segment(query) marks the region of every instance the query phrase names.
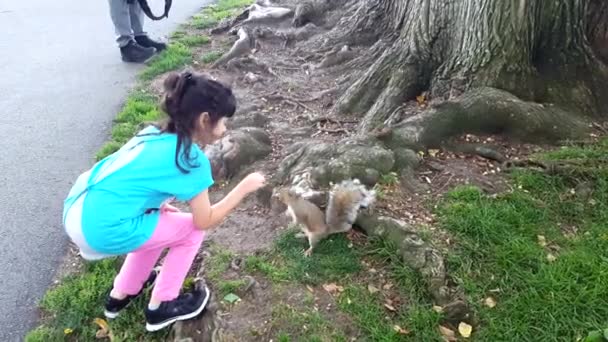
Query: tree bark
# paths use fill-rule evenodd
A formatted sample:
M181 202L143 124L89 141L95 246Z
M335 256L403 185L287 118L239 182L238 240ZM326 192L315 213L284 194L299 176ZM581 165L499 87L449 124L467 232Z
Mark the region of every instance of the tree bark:
M355 17L348 21L350 26L345 32L358 32L379 39L386 47L373 57L373 62L338 100L334 108L335 113L362 116L360 131L363 133L380 126L404 103L425 92L431 100L440 102L458 97L476 88L488 87L507 92L521 102L536 102L561 108L555 120L559 119L564 111L572 115L582 117L600 117L608 108L608 72L605 63L608 56L608 2L603 0L566 0L552 1L518 0L503 1L489 0L369 0L361 1ZM537 122L536 113L544 119L557 112L553 109L545 113L540 106L531 117ZM514 105L513 112L521 111L521 107ZM518 127L526 127L525 123L519 122ZM512 127L503 127L499 129L508 131ZM501 120L510 125L510 120ZM494 115L490 112L483 115Z

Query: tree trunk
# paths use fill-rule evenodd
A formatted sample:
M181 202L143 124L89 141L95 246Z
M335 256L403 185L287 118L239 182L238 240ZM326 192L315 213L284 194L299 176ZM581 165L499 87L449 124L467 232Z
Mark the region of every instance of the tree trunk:
M565 113L582 118L598 117L608 110L608 70L604 63L608 58L608 2L604 0L464 0L456 1L434 0L361 0L356 17L348 21L352 26L345 31L379 38L387 47L374 56L373 62L338 100L334 108L335 112L362 116L360 131L363 133L383 125L389 117L401 116L396 110L422 93L433 102L454 101L475 88L490 89L493 100L514 103L513 109L522 121L529 117L532 122L546 121L556 112L554 126L567 125L558 121ZM515 102L527 103L534 102L544 104L531 112L522 111L523 107ZM567 127L553 127L548 135L554 136L556 131L567 131ZM507 131L519 127L493 127L493 131ZM505 125L512 124L512 120L498 120ZM477 92L472 98L484 100ZM478 118L478 115L468 115L467 119ZM525 122L519 122L517 126L526 127ZM434 115L442 113L430 108ZM542 106L553 107L545 112ZM430 123L442 120L421 120ZM481 114L491 116L493 111ZM471 121L470 126L480 126Z

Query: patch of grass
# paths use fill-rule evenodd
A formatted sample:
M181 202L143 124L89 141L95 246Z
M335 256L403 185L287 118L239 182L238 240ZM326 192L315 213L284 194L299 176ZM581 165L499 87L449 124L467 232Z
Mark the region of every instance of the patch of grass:
M194 17L189 24L192 28L198 29L200 30L207 29L213 27L218 24L218 22L212 18L206 17Z
M215 282L219 282L223 273L227 270L230 265L231 260L234 258L234 255L227 249L215 244L209 246L210 255L207 261L205 275L210 281Z
M226 295L230 293L236 293L243 289L248 283L247 281L243 279L238 279L240 280L224 280L220 281L216 284L219 292L219 297L222 298Z
M421 277L414 271L403 263L402 259L396 252L396 247L389 242L379 239L372 239L370 244L363 248L363 252L377 262L384 265L390 283L394 285L393 292L407 304L396 308L397 312L391 313L386 310L384 297L379 293L371 294L365 284L354 282L345 287L345 291L339 296L338 303L340 309L349 314L362 331L366 334L370 341L442 341L437 329L439 323L440 315L432 309L431 301ZM407 335L401 335L394 329L396 325L411 332Z
M26 338L27 341L35 342L40 341L63 341L69 336L69 340L94 341L98 326L92 321L96 318L103 318L103 304L105 297L112 286L112 282L116 274L120 257L86 264L85 271L81 274L70 276L62 280L61 285L48 291L41 301L40 306L50 317L47 324L30 332ZM113 335L117 340L128 341L138 340L155 341L162 341L166 338L168 331L148 335L143 327L145 321L143 311L150 293L135 300L117 319L108 322Z
M247 6L251 5L254 1L252 0L219 0L215 6L210 6L210 8L212 8L217 11L224 11L234 9L238 9Z
M173 39L177 39L178 40L186 36L187 36L187 32L182 30L176 30L178 31L174 31L171 35L172 40Z
M478 340L527 340L532 336L539 341L573 341L593 330L606 327L608 314L608 273L606 269L608 257L608 173L600 168L585 181L593 183L593 191L588 197L572 194L573 180L568 177L552 176L526 171L514 174L515 191L494 197L487 196L478 189L471 187L461 187L450 194L439 210L442 226L458 238L458 249L448 256L448 267L469 296L482 323L475 333ZM608 148L603 142L595 146L565 148L548 154L550 159L573 158L597 159L605 158ZM499 304L491 309L479 304L491 294ZM577 234L569 239L564 234L564 227L576 227ZM539 236L543 237L547 244L539 242ZM491 289L500 289L499 293L491 293ZM555 256L554 262L548 255Z
M142 123L158 121L162 116L157 104L157 98L140 91L134 91L128 98L120 113L117 116L111 134L111 140L104 145L96 155L96 159L100 160L120 149L120 147L130 139L142 128Z
M33 330L28 333L25 338L25 342L62 342L72 333L68 330L62 331L56 328L49 327L45 326L40 326Z
M209 37L202 35L197 35L193 36L185 36L179 39L179 42L189 47L193 47L207 44L211 41Z
M142 71L139 76L141 80L151 80L160 75L166 72L178 69L192 62L193 57L191 50L186 45L176 42L168 45L167 49L163 51L158 55L153 58L147 68Z
M296 309L286 304L279 304L273 308L271 325L278 330L278 340L281 341L337 341L335 342L347 341L346 337L343 333L332 326L332 322L323 317L319 312L309 309Z
M399 182L399 178L396 172L389 172L391 173L381 175L379 182L381 184L387 186L393 186L398 184Z
M214 62L220 58L225 53L218 51L212 51L206 53L201 56L201 61L206 64L209 64Z
M315 285L325 282L343 280L348 276L358 272L361 268L355 249L350 247L350 242L341 234L333 235L322 241L316 246L311 257L306 257L303 253L308 246L307 239L295 237L295 230L289 229L278 238L275 248L272 254L268 256L249 257L246 261L247 270L261 272L274 281L283 281L294 280L302 283Z
M219 0L215 5L211 5L206 7L198 14L194 16L190 23L190 26L196 29L208 29L218 24L222 20L237 15L239 10L253 3L253 0Z

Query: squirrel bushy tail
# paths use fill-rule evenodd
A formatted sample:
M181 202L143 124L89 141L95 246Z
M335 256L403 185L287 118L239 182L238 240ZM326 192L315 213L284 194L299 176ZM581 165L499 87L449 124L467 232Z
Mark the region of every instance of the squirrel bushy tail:
M375 201L375 190L367 190L365 186L361 184L357 178L350 180L345 180L333 186L329 193L329 199L325 214L327 227L332 233L345 232L349 230L357 219L359 209L371 206Z

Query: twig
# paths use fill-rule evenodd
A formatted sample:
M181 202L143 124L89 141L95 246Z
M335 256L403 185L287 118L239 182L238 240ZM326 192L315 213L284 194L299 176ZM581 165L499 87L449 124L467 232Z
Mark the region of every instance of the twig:
M608 134L608 129L605 129L607 128L603 126L605 125L600 125L599 123L595 122L592 123L593 127L594 127L602 132L602 133L607 134Z
M317 122L317 129L320 131L328 133L343 133L350 134L350 132L346 129L341 127L336 129L330 129L322 127L320 122Z
M318 128L319 131L329 133L344 133L348 134L350 133L347 129L341 128L336 129Z
M311 108L305 105L299 101L291 97L285 95L279 94L275 92L264 96L263 97L270 99L282 101L289 103L295 106L299 106L310 112L314 112L315 111Z

